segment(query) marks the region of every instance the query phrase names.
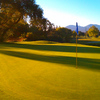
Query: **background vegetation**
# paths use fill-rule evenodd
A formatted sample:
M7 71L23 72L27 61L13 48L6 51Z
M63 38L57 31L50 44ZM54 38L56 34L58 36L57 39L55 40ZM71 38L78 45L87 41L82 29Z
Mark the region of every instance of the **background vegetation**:
M10 0L4 1L6 0L1 0L0 3L0 40L1 42L11 40L15 41L19 40L19 38L25 39L29 41L41 40L45 40L61 42L71 42L71 39L76 37L76 32L66 28L56 26L47 19L43 17L43 11L41 7L35 3L35 0ZM79 32L79 36L99 37L99 32L97 28L94 26L93 26L87 31L89 32L84 33L80 31ZM29 20L29 22L26 21Z
M0 0L0 100L74 100L100 100L100 43L100 36L99 38L100 33L96 27L92 26L86 33L79 31L77 48L78 52L78 67L76 70L76 32L66 28L56 26L46 18L43 17L43 10L40 6L36 4L35 0ZM21 42L16 42L25 40L27 41ZM90 45L98 45L96 46L88 46ZM17 41L15 42L9 43L13 41ZM72 42L70 43L64 43L66 42Z

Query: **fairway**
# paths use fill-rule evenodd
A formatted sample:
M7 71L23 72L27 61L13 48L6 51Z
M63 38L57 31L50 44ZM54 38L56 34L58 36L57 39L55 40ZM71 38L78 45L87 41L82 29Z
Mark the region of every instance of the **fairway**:
M93 46L78 44L78 67L76 70L76 44L74 43L61 43L46 41L36 41L32 42L25 42L5 43L0 43L0 100L100 100L100 47L96 46Z

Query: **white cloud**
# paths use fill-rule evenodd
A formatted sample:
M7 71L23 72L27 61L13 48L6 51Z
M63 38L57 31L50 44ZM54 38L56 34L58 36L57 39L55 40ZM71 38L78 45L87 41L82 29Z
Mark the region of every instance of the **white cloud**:
M93 23L95 22L93 22L88 19L73 15L72 14L68 14L66 11L66 13L62 12L49 9L45 9L44 12L44 16L50 20L50 21L56 25L64 27L68 25L75 25L77 21L79 24L79 25L83 26Z

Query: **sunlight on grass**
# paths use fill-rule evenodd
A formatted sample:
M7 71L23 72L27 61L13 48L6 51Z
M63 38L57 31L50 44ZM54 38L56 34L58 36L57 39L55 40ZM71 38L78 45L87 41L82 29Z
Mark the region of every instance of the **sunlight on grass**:
M17 51L20 52L26 53L35 54L47 56L58 56L71 57L76 57L76 52L60 52L56 51L58 52L49 51L37 50L23 49L18 49ZM85 58L96 59L100 59L100 53L77 53L77 57L80 58ZM14 48L10 48L6 49L2 49L0 50L7 51L15 51L16 52L16 49Z
M95 39L97 38L93 39L77 39L80 41L100 41L100 39Z
M100 92L100 47L93 46L79 45L78 52L78 69L75 68L75 64L76 58L75 60L76 55L75 48L75 44L65 43L64 44L58 43L50 43L42 41L41 42L37 41L39 42L24 42L13 44L1 44L0 47L0 96L0 100L74 100L72 99L79 100L99 100L100 98L99 94ZM21 44L23 45L18 45Z
M32 41L30 42L17 42L14 44L26 44L35 45L33 44L38 45L48 45L61 46L76 46L77 43L70 43L72 44L68 43L61 43L49 41ZM79 47L89 47L96 48L100 48L100 47L95 46L91 46L82 44L78 44L77 46L78 46ZM84 39L84 41L85 41L85 40Z

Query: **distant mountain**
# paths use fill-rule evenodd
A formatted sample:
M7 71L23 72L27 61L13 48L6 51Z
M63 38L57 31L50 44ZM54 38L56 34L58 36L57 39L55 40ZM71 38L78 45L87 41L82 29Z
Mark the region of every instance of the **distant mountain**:
M94 24L90 24L86 26L85 27L79 26L78 27L79 31L85 32L88 31L89 28L94 25L94 26L98 28L100 32L100 25ZM70 25L65 27L72 30L72 31L75 30L76 30L76 26L74 25Z

